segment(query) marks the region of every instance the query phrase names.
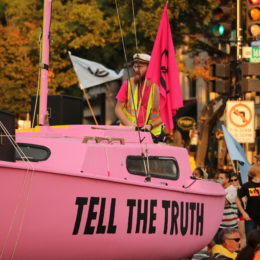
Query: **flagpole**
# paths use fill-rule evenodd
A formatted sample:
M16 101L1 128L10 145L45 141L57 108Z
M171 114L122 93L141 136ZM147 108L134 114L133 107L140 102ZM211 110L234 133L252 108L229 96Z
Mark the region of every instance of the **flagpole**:
M91 112L91 113L96 125L98 125L98 123L95 116L94 112L91 105L87 94L85 90L85 89L80 86L81 90L82 88L83 94L87 102L89 108Z
M234 170L236 174L238 174L238 170L234 163L234 162L231 158L231 163Z

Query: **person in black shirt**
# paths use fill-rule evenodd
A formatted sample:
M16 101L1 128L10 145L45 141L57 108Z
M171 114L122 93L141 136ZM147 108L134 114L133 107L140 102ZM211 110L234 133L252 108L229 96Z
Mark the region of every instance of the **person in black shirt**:
M238 190L238 196L236 200L236 201L238 208L245 220L245 225L246 233L247 235L258 227L260 228L260 164L255 164L250 167L248 174L251 180L247 183L243 184L240 190ZM247 199L247 203L246 208L245 210L242 205L241 200L244 197L248 198Z

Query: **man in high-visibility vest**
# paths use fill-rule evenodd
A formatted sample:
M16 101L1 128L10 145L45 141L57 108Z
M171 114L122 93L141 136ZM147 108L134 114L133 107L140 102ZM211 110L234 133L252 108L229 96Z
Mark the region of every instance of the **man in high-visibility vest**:
M142 53L138 53L133 56L133 69L136 75L123 83L116 97L117 101L115 112L120 121L122 125L131 127L135 129L137 126L143 130L150 131L152 134L155 142L160 141L163 134L162 129L162 121L160 117L159 98L159 87L146 80L145 77L148 66L150 59L150 55Z

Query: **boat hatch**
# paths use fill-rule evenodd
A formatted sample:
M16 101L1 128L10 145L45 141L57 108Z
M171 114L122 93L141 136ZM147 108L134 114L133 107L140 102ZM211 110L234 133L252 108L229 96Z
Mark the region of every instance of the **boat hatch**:
M142 157L144 156L128 156L126 160L126 164L128 171L132 174L140 175L145 176L147 175L145 169L146 166L148 170L148 174L153 177L161 178L166 179L172 179L177 180L179 177L179 167L177 162L175 158L170 157L154 156Z
M18 143L19 148L22 150L22 154L16 151L16 155L15 153L16 160L27 160L36 162L39 161L43 161L48 159L51 153L50 149L48 147L39 145L24 143Z

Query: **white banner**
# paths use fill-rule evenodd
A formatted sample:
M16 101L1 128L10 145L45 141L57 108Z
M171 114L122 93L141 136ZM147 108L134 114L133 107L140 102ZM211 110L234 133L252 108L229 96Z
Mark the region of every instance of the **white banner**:
M98 63L88 60L77 57L73 55L69 52L70 58L77 76L80 83L80 87L83 88L87 88L99 85L104 83L122 78L123 74L123 70L122 69L118 75L114 70L109 69Z
M255 141L254 116L255 118L254 107L254 102L252 101L228 101L227 104L226 112L227 128L228 130L235 139L240 143L254 143Z

